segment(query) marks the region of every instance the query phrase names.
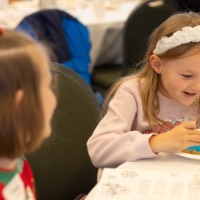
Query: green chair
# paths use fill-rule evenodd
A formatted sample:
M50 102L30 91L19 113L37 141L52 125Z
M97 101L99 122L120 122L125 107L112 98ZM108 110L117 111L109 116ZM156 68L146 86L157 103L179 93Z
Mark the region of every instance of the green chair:
M52 134L49 139L46 140L39 150L32 154L27 156L28 159L32 168L35 179L38 198L38 200L72 200L81 193L87 194L96 183L97 169L92 164L88 155L86 145L87 139L89 138L97 124L99 119L99 109L94 94L86 82L75 72L65 66L51 62L51 69L53 76L53 88L57 96L58 100L57 108L52 121Z

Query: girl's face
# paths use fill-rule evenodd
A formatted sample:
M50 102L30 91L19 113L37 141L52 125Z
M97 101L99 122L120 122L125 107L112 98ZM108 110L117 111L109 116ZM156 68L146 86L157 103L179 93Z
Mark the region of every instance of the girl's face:
M50 135L51 131L51 119L55 108L57 103L56 98L51 88L51 84L52 80L51 74L48 65L48 64L46 61L41 68L41 100L43 109L44 117L44 127L43 132L44 138L48 137Z
M159 89L160 93L167 97L168 98L173 99L179 103L185 106L187 106L191 105L200 94L200 52L198 52L194 54L189 54L181 58L172 60L163 60L159 59L156 55L152 55L150 59L152 66L156 72L156 73L160 74L160 82Z

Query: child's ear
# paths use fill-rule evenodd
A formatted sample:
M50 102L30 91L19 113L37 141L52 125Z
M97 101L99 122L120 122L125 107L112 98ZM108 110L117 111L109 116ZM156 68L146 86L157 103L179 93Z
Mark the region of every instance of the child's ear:
M24 91L21 89L17 90L17 91L15 95L15 104L18 108L19 107L22 101L24 95Z
M161 72L161 64L162 66L160 58L156 55L154 54L153 53L150 57L150 63L152 67L155 71L156 73L160 74Z

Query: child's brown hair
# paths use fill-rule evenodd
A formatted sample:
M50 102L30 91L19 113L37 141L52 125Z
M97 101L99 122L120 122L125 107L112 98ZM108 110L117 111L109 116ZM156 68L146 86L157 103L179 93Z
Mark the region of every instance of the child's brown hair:
M5 30L6 31L1 31L0 38L0 157L15 158L25 153L35 150L41 143L43 139L42 131L44 119L42 109L43 111L40 97L40 82L41 80L39 68L48 62L48 58L43 47L35 42L34 40L24 34L17 32ZM20 102L16 102L16 95L19 90L23 91L23 96Z

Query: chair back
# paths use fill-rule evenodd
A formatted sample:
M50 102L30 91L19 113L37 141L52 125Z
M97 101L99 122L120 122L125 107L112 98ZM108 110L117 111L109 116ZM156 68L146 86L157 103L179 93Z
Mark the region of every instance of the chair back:
M136 64L140 62L144 57L145 52L147 47L148 38L155 28L161 24L164 21L178 10L177 4L170 0L149 0L142 3L131 13L126 22L124 26L123 37L123 59L124 71L125 75L128 71L128 68L134 70Z
M46 10L41 10L27 16L17 25L16 30L25 32L32 36L34 39L45 42L52 51L55 57L51 59L66 66L72 69L78 73L89 85L91 81L90 66L90 55L91 45L89 33L88 28L84 25L77 19L69 14L61 10L57 9L48 9Z
M52 122L52 134L37 151L27 156L33 171L33 174L35 178L38 200L72 200L79 194L88 193L96 183L97 169L92 164L88 155L86 143L96 126L99 119L99 109L94 94L88 85L78 74L62 65L54 63L51 63L51 69L53 76L54 86L54 90L57 96L58 101L56 110Z

